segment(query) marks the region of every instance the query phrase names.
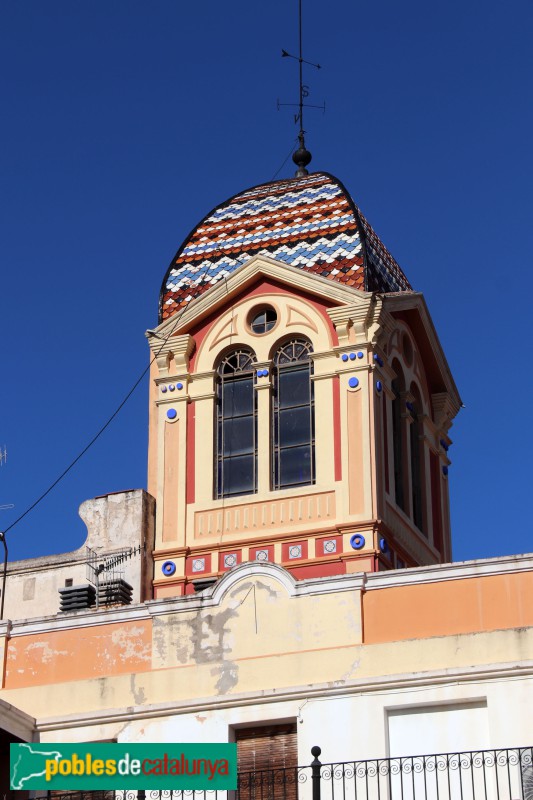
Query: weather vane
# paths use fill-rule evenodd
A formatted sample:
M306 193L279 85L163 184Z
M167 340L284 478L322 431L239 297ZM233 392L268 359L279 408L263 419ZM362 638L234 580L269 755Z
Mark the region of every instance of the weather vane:
M303 108L315 108L322 109L325 113L325 101L322 106L305 103L304 101L309 95L309 86L303 83L303 63L321 70L321 64L311 62L304 59L302 53L302 0L298 0L299 24L299 56L295 56L282 48L282 57L296 59L299 63L299 103L281 103L278 98L278 110L283 106L299 107L298 113L294 115L294 120L295 124L299 124L299 134L298 132L299 146L293 155L293 160L297 167L296 177L302 177L308 175L307 165L310 163L312 157L310 152L305 148L305 133L303 121Z

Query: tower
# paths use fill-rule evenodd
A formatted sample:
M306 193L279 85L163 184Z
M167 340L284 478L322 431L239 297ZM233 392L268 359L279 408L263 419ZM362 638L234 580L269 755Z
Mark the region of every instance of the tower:
M382 243L339 180L324 172L254 187L217 206L196 227L178 250L162 283L159 328L146 334L154 357L151 375L148 491L157 497L154 596L164 597L193 592L244 561L269 561L282 565L297 579L445 562L451 558L448 490L447 486L449 429L461 402L422 295L413 290L400 267Z

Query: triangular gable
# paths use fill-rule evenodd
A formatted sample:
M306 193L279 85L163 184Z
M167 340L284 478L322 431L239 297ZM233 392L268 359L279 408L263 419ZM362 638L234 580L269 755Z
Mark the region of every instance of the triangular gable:
M163 339L169 335L178 335L189 330L192 326L246 292L263 277L284 285L293 292L297 290L327 301L331 306L360 304L367 305L370 294L335 283L323 277L307 273L299 269L261 255L255 256L224 280L216 284L182 310L158 326L153 332Z
M462 404L460 396L443 349L437 334L423 295L419 293L401 294L384 294L383 301L384 309L390 313L393 317L406 323L410 329L417 343L427 376L434 388L448 393L454 407L454 415L458 412Z

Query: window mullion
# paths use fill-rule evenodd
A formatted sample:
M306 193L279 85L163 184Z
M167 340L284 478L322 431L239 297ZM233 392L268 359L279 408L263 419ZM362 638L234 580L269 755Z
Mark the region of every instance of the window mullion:
M257 477L256 484L258 493L261 494L267 493L270 489L271 483L271 457L270 446L273 434L272 429L272 420L270 415L271 393L271 384L270 380L266 381L263 379L255 385L256 401L256 429Z

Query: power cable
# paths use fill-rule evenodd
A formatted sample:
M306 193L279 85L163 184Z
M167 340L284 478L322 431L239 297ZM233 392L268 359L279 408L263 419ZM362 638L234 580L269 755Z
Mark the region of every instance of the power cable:
M151 359L149 363L115 410L94 436L75 458L40 496L12 523L1 533L5 541L5 534L11 530L45 499L48 495L72 469L85 454L96 442L119 413L146 375L170 337L174 332L186 307L184 307L178 314L173 326L170 329L168 333L162 340L162 344ZM209 270L209 266L203 274L199 284L201 284L205 278Z
M290 157L294 151L295 149L295 144L298 140L296 136L295 138L292 145L291 144L291 149L283 162L271 179L271 181L274 181L284 167Z

